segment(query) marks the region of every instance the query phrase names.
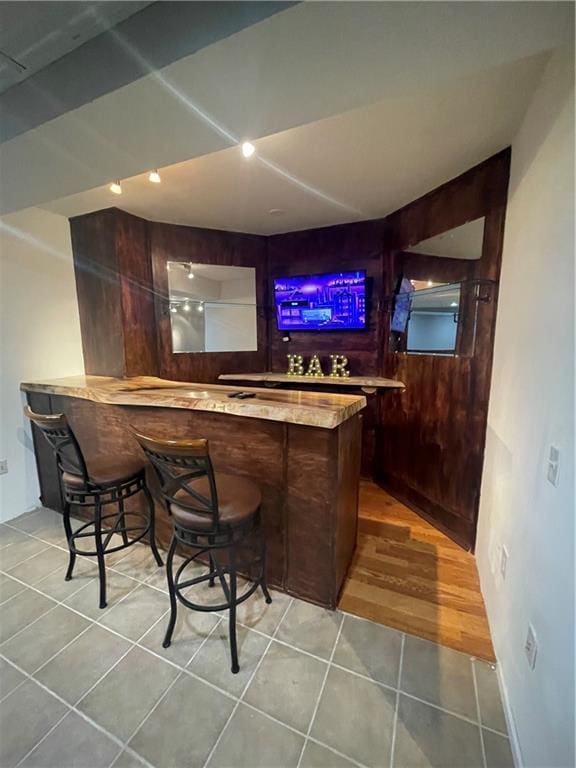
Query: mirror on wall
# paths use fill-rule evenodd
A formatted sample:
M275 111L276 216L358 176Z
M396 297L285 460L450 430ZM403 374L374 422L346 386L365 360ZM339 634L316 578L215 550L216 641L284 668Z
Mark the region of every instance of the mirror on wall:
M411 246L400 254L402 274L392 301L390 329L391 351L413 354L460 355L472 354L478 301L486 300L486 290L473 277L474 272L470 262L481 258L484 232L484 218L480 218Z
M407 325L406 352L431 352L448 354L456 352L461 288L461 283L447 284L435 284L429 285L420 281L414 281L414 290L412 294L410 316Z
M254 268L171 261L167 263L172 346L173 353L208 352L257 351L257 339L256 274Z

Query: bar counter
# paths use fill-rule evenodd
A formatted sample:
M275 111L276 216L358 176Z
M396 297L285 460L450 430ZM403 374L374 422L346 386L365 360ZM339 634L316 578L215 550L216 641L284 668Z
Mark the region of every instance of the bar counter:
M365 397L294 391L271 392L266 388L242 388L238 386L212 385L167 380L149 376L143 376L126 379L89 375L82 375L53 380L21 383L22 391L74 397L106 404L155 406L232 414L245 417L328 428L334 428L366 406ZM253 393L253 398L239 400L229 396L240 391Z
M124 379L96 376L78 376L50 381L23 382L21 386L32 409L41 413L65 413L81 445L90 469L90 457L108 455L144 457L131 431L172 439L207 437L215 470L247 476L260 485L263 497L261 514L268 548L268 579L272 586L324 606L335 608L356 545L361 444L361 411L367 403L363 396L249 388L256 397L244 400L227 397L239 387L168 381L153 377ZM63 509L55 461L46 443L34 427L33 434L43 505L59 510ZM171 534L171 524L164 505L156 499L157 532L160 545L167 549ZM151 470L147 473L151 490L157 499L156 479Z

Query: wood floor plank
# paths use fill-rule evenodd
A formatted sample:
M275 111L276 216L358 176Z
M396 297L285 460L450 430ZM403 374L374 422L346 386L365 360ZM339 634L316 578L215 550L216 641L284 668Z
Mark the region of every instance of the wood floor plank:
M412 634L426 638L471 655L491 661L495 658L474 556L462 549L427 522L373 483L363 481L361 485L358 546L340 601L340 609Z

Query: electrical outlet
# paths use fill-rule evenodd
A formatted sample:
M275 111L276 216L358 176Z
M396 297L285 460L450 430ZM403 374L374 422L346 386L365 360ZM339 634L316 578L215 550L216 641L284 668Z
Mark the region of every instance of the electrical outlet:
M2 474L6 474L8 471L8 466L7 459L3 459L5 460L0 460L0 475Z
M507 566L508 560L508 552L505 546L502 544L500 551L500 565L499 563L500 575L504 581L506 577Z
M553 486L557 487L559 483L560 452L560 449L553 445L551 445L549 449L549 454L547 468L547 479Z
M538 647L537 645L537 641L534 629L531 624L529 624L524 649L531 670L535 668Z

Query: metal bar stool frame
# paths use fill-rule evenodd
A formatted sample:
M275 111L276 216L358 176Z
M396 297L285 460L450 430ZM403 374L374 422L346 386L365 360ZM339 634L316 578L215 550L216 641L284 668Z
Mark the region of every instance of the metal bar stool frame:
M148 535L151 550L159 567L164 565L157 548L155 537L155 515L153 498L147 486L144 468L122 481L102 485L92 482L81 447L64 414L36 414L28 406L24 413L40 430L50 445L55 454L60 485L64 501L63 510L63 523L69 551L69 562L65 577L66 582L71 580L77 555L97 558L99 579L99 608L106 608L106 579L105 556L125 549L140 541ZM94 518L73 530L70 521L71 507L94 508ZM136 511L125 511L125 500L142 492L147 502L148 512ZM95 549L80 549L76 542L86 538L94 538ZM68 485L63 479L65 473L77 476L81 481L77 487ZM141 525L128 525L126 521L126 514L143 520ZM122 545L109 546L114 533L121 534ZM111 504L117 505L118 511L102 515L103 507ZM108 520L113 521L110 527L106 528L101 524ZM127 538L129 533L137 534L131 539Z
M163 645L164 649L170 646L177 616L178 601L189 609L205 612L229 610L229 632L232 674L239 671L236 629L236 608L261 588L267 605L273 602L266 585L266 554L265 541L261 529L259 508L244 524L222 525L220 520L216 479L208 448L208 441L204 439L185 441L161 440L139 434L135 435L156 472L160 483L160 492L173 523L173 534L167 556L166 568L171 610ZM237 590L237 548L253 532L260 532L260 552L249 564L258 566L258 574L253 583L238 597ZM182 591L207 581L212 588L218 578L226 601L215 604L201 604L193 602ZM210 526L196 530L179 524L172 514L172 503L203 517ZM207 573L188 579L184 578L186 568L207 553L209 560ZM175 574L173 568L174 555L178 544L198 549L182 561ZM208 498L190 487L189 482L204 477L208 479L210 494ZM221 563L219 550L228 550L228 564Z

